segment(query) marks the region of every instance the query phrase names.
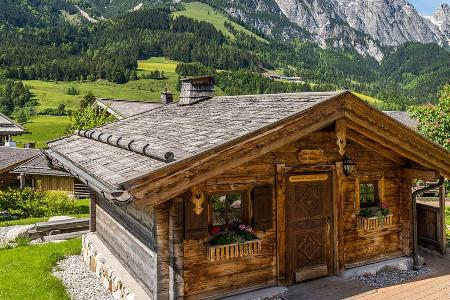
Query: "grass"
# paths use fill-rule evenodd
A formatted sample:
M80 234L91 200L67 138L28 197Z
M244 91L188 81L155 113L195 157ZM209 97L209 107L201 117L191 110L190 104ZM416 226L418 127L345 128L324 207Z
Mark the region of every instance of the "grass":
M0 288L0 299L34 299L32 300L70 299L66 292L62 282L51 274L52 270L58 261L67 255L75 255L80 253L81 249L81 243L80 239L74 239L60 243L52 243L40 245L26 246L22 246L12 249L0 250Z
M31 91L38 102L37 110L41 111L47 108L56 108L60 103L65 104L67 109L74 109L78 106L80 101L87 92L92 91L97 97L127 99L150 101L159 101L160 97L160 91L167 87L170 90L175 91L178 78L175 69L178 62L160 57L155 57L150 59L138 61L138 74L147 73L152 70L157 70L164 71L168 79L162 80L142 79L128 82L124 84L117 84L105 81L85 82L62 82L31 80L23 81L31 87ZM67 90L73 86L81 93L78 95L68 95Z
M40 222L45 222L49 220L49 217L41 217L39 218L27 218L15 220L8 221L4 221L0 222L0 227L3 227L19 225L25 225L34 224ZM79 199L81 200L76 200L76 205L78 208L78 214L74 214L70 215L73 217L80 218L85 218L89 217L89 213L90 201L89 199Z
M210 6L206 4L199 2L189 2L187 3L183 3L185 10L173 13L174 17L180 16L184 16L200 21L204 21L212 24L215 28L223 33L226 37L234 38L234 35L225 27L224 22L230 22L236 31L241 31L249 35L254 37L260 41L268 42L259 36L248 30L242 26L232 21L224 15L214 9Z
M65 116L35 116L30 121L25 124L28 133L15 137L14 139L17 143L18 147L22 147L26 143L35 142L37 148L43 148L47 146L47 142L54 139L58 138L64 135L65 129L69 121L69 117Z

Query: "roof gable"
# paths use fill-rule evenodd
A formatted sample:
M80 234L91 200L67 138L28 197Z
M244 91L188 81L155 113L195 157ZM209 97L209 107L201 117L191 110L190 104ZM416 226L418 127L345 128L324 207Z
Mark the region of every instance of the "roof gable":
M23 163L36 156L40 154L40 150L36 149L16 148L7 147L3 146L0 146L0 173L8 172L15 167Z

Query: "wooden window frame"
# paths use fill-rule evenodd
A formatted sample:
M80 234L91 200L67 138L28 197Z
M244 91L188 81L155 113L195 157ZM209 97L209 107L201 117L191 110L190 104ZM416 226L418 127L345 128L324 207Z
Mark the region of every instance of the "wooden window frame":
M211 200L212 196L220 195L241 194L241 223L248 225L250 220L249 216L250 212L249 205L248 190L219 190L207 193L208 201L209 225L210 228L214 226L212 221L213 215L213 210ZM229 225L228 210L227 208L226 215L226 223L224 227L220 226L218 227L224 228L226 232L230 231ZM211 231L210 234L211 236Z
M377 180L361 180L363 181L359 181L358 185L359 193L359 200L358 198L360 208L363 209L376 207L380 207L381 203L380 199L379 186L379 181ZM373 193L374 198L373 202L363 206L361 200L362 195L369 195ZM369 193L370 192L366 192L362 193L361 188L362 185L366 185L366 189L369 184L373 184L373 192Z

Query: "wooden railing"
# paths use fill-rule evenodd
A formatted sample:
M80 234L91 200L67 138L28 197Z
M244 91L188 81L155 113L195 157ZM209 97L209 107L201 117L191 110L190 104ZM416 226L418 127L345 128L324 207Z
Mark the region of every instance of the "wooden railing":
M249 241L242 243L231 244L225 245L212 245L208 246L208 259L211 261L217 261L236 258L239 258L261 253L261 242L260 238L255 240Z
M377 217L365 218L366 217L357 216L357 229L362 230L371 230L384 227L384 226L388 225L392 225L393 219L393 214L389 214L386 216L381 220Z

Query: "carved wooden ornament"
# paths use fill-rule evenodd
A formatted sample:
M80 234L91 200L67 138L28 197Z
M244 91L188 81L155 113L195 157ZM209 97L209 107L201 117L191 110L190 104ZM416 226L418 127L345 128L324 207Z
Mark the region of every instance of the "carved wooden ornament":
M344 119L341 119L336 121L336 130L337 144L339 148L339 153L341 156L345 154L345 148L347 144L346 137L346 123Z
M198 186L196 187L191 188L191 200L194 205L195 205L193 211L198 215L199 215L203 212L204 208L203 209L203 204L205 201L205 197L204 192L201 187Z
M300 163L305 164L314 164L321 163L326 161L326 157L323 151L324 150L317 149L319 150L301 150L298 155L298 159Z

